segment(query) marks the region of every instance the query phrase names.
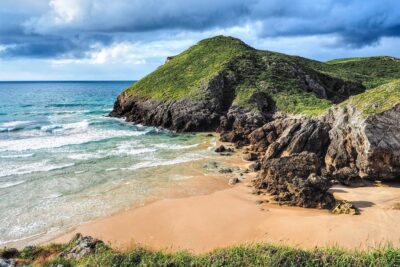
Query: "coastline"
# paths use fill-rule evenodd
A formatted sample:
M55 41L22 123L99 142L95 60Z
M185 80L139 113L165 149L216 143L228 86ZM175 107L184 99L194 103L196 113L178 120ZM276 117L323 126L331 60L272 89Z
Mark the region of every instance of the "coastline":
M51 242L60 243L67 242L76 233L93 236L102 240L111 245L114 249L125 251L139 246L170 251L186 250L197 254L235 245L250 244L262 242L307 249L337 246L341 248L365 250L382 247L388 244L396 246L400 244L400 231L396 226L400 218L400 210L394 208L400 201L400 188L396 186L386 186L382 185L354 188L335 186L330 190L336 198L350 201L361 210L361 215L335 215L326 210L310 209L281 206L271 203L258 203L269 197L252 194L252 189L248 185L257 173L249 173L239 184L232 186L221 184L219 188L214 187L212 192L196 195L172 195L168 198L152 201L140 207L134 207L107 217L80 225L71 231L54 238ZM243 167L249 163L241 159L239 153L225 158ZM196 186L200 186L210 182L204 180ZM190 180L198 182L199 178Z

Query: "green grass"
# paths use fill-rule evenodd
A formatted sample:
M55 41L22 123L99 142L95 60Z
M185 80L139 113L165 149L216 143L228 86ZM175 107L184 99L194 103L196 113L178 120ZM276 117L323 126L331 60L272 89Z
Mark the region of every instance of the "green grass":
M367 88L374 88L400 77L400 61L390 57L348 58L329 61L325 63L300 57L287 55L269 51L262 51L254 49L237 39L231 37L217 36L202 41L172 59L126 89L126 93L148 98L163 100L179 100L185 98L195 101L199 99L209 99L204 89L208 82L218 75L228 76L234 74L236 78L229 95L233 95L233 102L251 110L258 110L257 104L252 101L252 96L256 93L261 93L273 99L278 110L290 113L314 116L322 114L333 104L331 100L335 95L340 96L340 92L336 92L329 89L336 83L332 78L361 83ZM305 92L302 86L303 82L297 70L302 71L315 80L322 82L329 91L331 98L327 99L322 98L311 92Z
M180 99L184 97L198 97L201 93L201 84L206 83L224 69L226 64L231 60L231 58L253 49L237 39L219 36L214 38L204 40L175 57L142 79L130 86L126 91L129 94L136 94L141 96L164 100L173 100Z
M395 80L390 82L369 90L364 93L354 96L353 96L346 101L341 104L344 105L348 105L353 106L360 110L365 117L375 114L378 114L388 110L395 105L400 103L400 80Z
M100 267L119 266L206 266L295 266L384 266L400 266L400 249L389 246L379 249L367 251L351 251L332 248L305 250L282 246L263 244L253 245L238 246L217 250L206 254L196 255L186 252L182 252L170 253L162 251L155 251L139 247L133 249L127 252L119 252L111 250L104 250L96 254L93 254L77 261L61 259L56 257L50 257L46 262L42 260L41 265L48 266L52 264L62 264L65 266L96 266ZM34 261L31 266L39 266Z
M392 57L383 56L379 57L352 58L332 60L327 62L330 67L330 72L344 78L356 81L361 82L365 85L367 89L370 89L391 81L400 78L400 60Z

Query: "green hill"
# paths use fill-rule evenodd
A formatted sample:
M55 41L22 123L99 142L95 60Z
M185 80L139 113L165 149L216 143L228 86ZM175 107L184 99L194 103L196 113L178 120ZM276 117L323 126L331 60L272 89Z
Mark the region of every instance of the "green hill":
M282 111L299 114L318 115L322 113L334 103L342 102L350 95L362 92L364 89L361 85L348 80L351 74L344 70L345 75L337 75L336 69L329 64L274 52L257 50L232 37L217 36L203 41L174 57L147 76L130 86L125 92L129 95L134 95L164 101L187 99L194 101L201 100L204 96L204 87L219 76L235 81L226 89L230 92L224 95L229 96L231 102L245 108L261 111L253 96L258 95L273 99L275 108Z
M338 59L326 62L330 66L331 72L336 73L338 76L360 82L362 82L365 87L369 89L400 78L400 59L392 57L384 56L379 57L353 58L342 59Z

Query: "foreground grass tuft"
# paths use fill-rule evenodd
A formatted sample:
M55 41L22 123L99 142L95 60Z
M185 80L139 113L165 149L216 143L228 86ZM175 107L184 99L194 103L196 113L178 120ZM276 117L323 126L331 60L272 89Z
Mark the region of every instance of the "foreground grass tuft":
M133 249L127 252L120 252L107 249L83 258L79 260L68 260L56 257L53 251L47 253L52 256L45 260L38 262L32 261L29 266L62 266L66 267L79 266L96 266L100 267L119 266L207 266L231 266L235 267L250 266L360 266L400 266L400 249L396 249L389 245L383 248L369 251L349 251L333 248L305 250L283 246L278 246L266 244L258 244L256 245L246 245L216 250L212 252L200 255L196 255L186 252L169 253L164 251L156 251L139 247ZM53 246L52 249L57 248L62 249L62 246ZM48 248L42 248L42 253Z

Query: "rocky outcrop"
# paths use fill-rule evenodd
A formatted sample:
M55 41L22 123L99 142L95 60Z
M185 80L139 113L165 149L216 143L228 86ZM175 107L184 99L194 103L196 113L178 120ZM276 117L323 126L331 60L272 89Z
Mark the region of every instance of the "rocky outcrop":
M320 158L324 157L325 153L330 141L329 138L329 132L330 128L329 124L318 119L313 119L302 117L286 117L282 118L279 118L266 124L252 132L249 136L251 146L251 150L259 152L265 152L264 160L291 155L295 153L300 153L305 151L315 153Z
M327 191L330 178L344 182L357 179L393 179L400 176L400 104L392 107L399 95L400 82L393 82L390 86L372 89L366 92L360 81L350 81L347 77L353 77L351 70L343 69L339 66L271 52L255 50L237 39L218 36L203 41L183 53L172 58L148 76L134 84L118 97L111 116L126 117L127 121L166 128L179 132L218 131L221 141L234 143L237 148L249 145L249 152L243 158L254 162L250 169L261 171L256 185L271 192L279 202L307 207L331 207L332 197ZM371 106L381 102L380 112L367 116L357 105L364 105L367 98ZM326 110L330 104L339 104L329 110L328 115L314 118L289 113L315 114ZM352 104L343 104L351 95L362 96ZM368 81L374 77L375 70L370 72ZM388 104L384 100L387 96L393 96ZM215 152L223 152L224 147L219 147Z
M191 99L185 98L178 100L159 100L134 94L129 95L125 92L119 95L110 116L119 117L125 117L127 121L139 123L152 126L156 126L165 128L180 132L194 132L215 130L220 124L220 117L226 113L230 106L233 99L232 85L236 79L233 75L221 73L212 79L207 83L202 83L200 87L202 93L202 97L198 99Z
M332 128L330 135L331 142L326 153L325 162L327 166L328 173L339 180L349 180L359 178L377 180L391 180L400 177L400 104L398 104L383 113L366 116L356 107L346 105L332 108L329 113L328 118Z
M254 182L254 186L258 189L263 189L267 192L272 195L274 200L281 204L311 208L331 208L335 205L335 200L332 194L327 191L331 185L328 179L320 174L321 166L320 161L317 155L313 153L304 152L299 154L293 154L289 156L271 159L266 160L263 164L262 169L257 178Z
M68 248L61 253L60 253L59 257L69 259L73 259L77 260L83 257L96 252L102 247L104 248L106 247L103 241L97 239L90 236L83 236L80 234L76 234L71 240L68 244Z

